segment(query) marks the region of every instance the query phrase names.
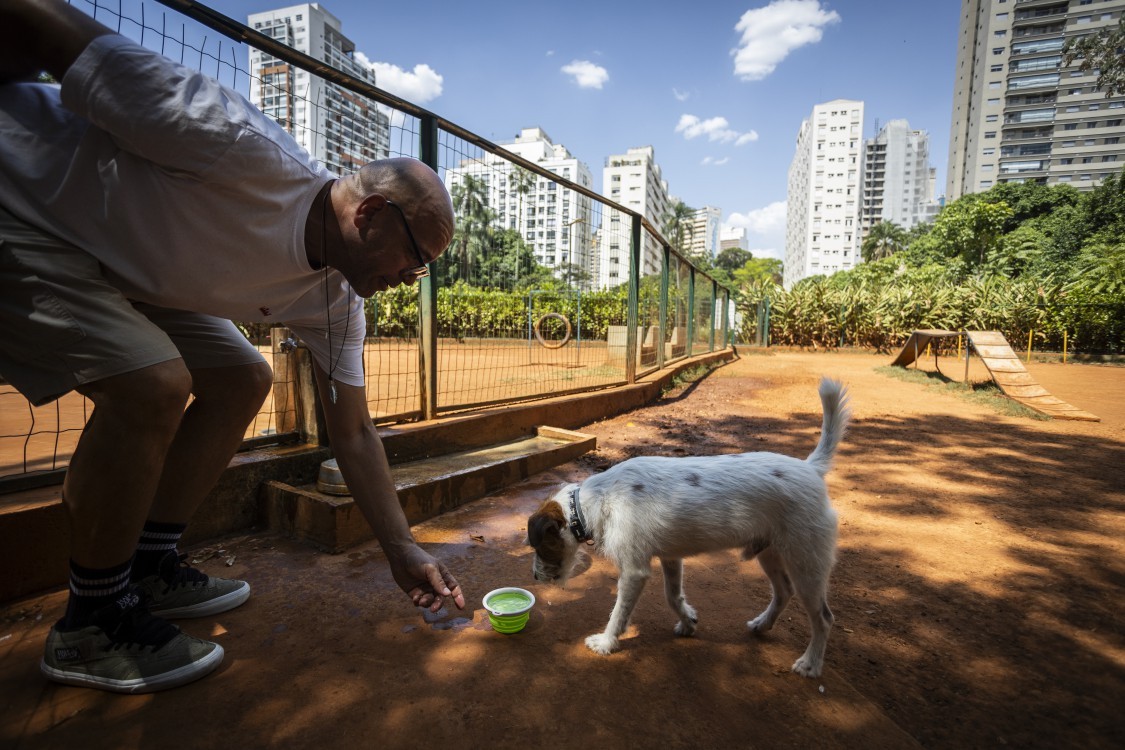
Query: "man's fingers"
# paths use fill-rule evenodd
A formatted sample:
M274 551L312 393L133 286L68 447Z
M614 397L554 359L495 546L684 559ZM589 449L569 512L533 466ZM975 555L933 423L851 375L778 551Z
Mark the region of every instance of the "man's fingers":
M446 578L452 579L443 566L435 565L426 565L426 574L430 585L436 594L443 596L451 596L451 588L446 582ZM457 583L453 581L454 587Z

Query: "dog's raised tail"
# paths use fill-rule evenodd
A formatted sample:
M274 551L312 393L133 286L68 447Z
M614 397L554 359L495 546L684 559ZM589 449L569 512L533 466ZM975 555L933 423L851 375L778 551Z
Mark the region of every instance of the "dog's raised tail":
M825 476L831 467L834 456L847 427L851 414L848 405L847 391L841 382L827 378L822 378L819 389L823 410L823 418L822 433L815 449L806 459L817 471L821 476Z

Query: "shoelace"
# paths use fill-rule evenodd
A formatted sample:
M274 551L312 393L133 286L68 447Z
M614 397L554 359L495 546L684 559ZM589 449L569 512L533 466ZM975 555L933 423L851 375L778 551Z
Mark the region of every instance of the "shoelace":
M149 613L142 602L122 611L120 618L114 627L106 631L111 641L109 648L113 650L151 647L155 652L172 640L180 630L170 623Z
M190 565L187 561L188 554L180 554L169 575L162 571L161 577L169 589L182 585L206 585L209 579L206 574Z

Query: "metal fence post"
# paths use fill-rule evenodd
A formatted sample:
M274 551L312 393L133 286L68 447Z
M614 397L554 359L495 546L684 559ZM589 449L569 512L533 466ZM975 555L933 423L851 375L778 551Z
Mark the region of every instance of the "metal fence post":
M658 335L654 337L657 348L656 359L657 369L663 369L665 362L666 343L668 339L667 323L669 302L670 280L671 250L669 245L665 244L661 247L663 251L662 262L661 281L659 305L659 316Z
M716 309L716 303L718 299L718 283L712 278L712 287L710 299L709 324L709 352L715 351L715 331Z
M688 286L688 299L687 308L689 312L687 319L687 326L685 356L690 358L693 354L695 319L695 279L696 269L689 265Z
M639 319L638 311L639 301L639 290L641 271L641 260L642 216L633 213L631 224L630 266L626 325L626 382L632 384L636 382L637 362L637 330Z
M424 420L437 419L438 386L437 347L437 287L431 275L420 280L419 295L419 407ZM438 153L438 130L436 118L431 115L420 117L419 153L421 161L439 174Z

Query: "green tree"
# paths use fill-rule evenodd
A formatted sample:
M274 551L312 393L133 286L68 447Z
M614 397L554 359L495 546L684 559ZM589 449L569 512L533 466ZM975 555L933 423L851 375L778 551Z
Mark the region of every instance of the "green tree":
M973 194L963 197L946 207L936 218L930 235L936 240L944 253L948 256L959 258L971 266L982 265L989 251L994 249L1002 234L1005 223L1012 214L1012 210L1005 202L991 203L983 199L982 194Z
M512 228L492 232L488 239L487 250L479 262L477 276L485 287L495 289L513 289L519 280L532 274L537 266L533 250L523 239L519 232Z
M1096 88L1105 92L1106 98L1125 93L1125 18L1122 18L1116 27L1107 26L1094 33L1069 39L1064 46L1062 63L1064 67L1069 66L1080 59L1079 70L1086 73L1097 70Z
M723 250L715 257L715 266L729 272L733 272L741 268L749 261L754 258L751 252L738 247L731 247Z
M508 174L509 187L511 191L516 193L518 197L518 207L516 223L514 228L522 234L524 225L523 204L523 199L531 190L535 181L535 175L522 167L514 166Z
M490 243L491 225L495 217L488 205L487 187L481 179L466 175L461 183L454 186L451 195L456 221L455 230L450 252L443 257L449 256L446 264L447 278L469 280L473 269L483 257Z
M865 262L879 260L886 258L903 249L906 245L906 232L901 226L889 221L881 221L874 225L863 241L861 248L862 257Z
M745 262L741 268L734 271L733 276L735 281L740 289L744 289L756 282L764 280L777 285L781 285L783 278L783 263L780 259L768 258L751 258Z
M681 200L676 200L670 207L662 219L661 231L672 247L682 255L686 255L684 244L689 225L694 217L695 209L688 206Z

